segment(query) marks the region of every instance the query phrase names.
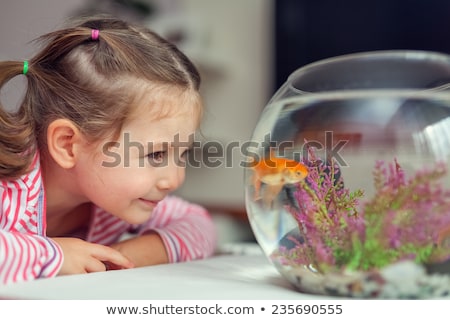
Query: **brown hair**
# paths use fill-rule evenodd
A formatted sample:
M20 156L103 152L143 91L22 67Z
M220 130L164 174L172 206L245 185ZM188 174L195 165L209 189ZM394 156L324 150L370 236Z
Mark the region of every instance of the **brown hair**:
M112 17L102 16L79 19L73 26L44 35L38 39L45 45L29 62L29 68L27 74L27 88L24 99L17 111L13 113L6 111L0 104L0 179L8 179L16 177L27 172L37 147L42 149L46 144L46 130L49 123L57 118L65 118L74 122L84 134L94 141L112 134L118 134L124 122L131 111L129 107L140 81L158 85L177 87L184 91L199 91L200 76L192 62L175 46L148 29ZM23 62L6 61L0 63L0 88L9 80L23 72ZM99 29L99 38L95 41L91 36L92 29Z

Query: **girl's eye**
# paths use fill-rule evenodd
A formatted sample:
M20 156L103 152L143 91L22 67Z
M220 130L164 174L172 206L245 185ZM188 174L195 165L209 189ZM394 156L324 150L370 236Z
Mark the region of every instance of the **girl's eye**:
M182 152L177 160L177 165L181 167L186 167L186 163L190 150L188 149Z
M157 151L159 152L154 152L147 155L147 157L149 161L150 164L155 165L160 165L164 163L166 156L167 152L165 151Z
M190 150L188 149L184 151L181 155L181 159L184 159L185 160L189 154Z

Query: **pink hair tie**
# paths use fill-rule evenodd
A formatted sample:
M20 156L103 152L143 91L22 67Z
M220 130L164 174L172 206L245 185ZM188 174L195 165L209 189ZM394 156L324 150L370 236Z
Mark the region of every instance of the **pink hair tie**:
M98 40L99 36L99 30L96 29L92 29L91 32L91 36L92 40Z

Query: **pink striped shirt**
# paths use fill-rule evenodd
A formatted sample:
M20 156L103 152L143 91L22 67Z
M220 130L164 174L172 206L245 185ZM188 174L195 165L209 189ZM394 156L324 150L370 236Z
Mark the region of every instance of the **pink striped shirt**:
M39 156L36 154L31 172L14 181L0 181L0 283L7 284L41 278L53 277L58 273L63 261L63 252L56 242L46 236L45 232L46 228L45 197L42 180ZM158 232L166 247L170 262L177 262L186 261L208 257L214 253L216 241L215 227L209 213L201 207L187 202L174 196L168 196L156 206L149 221L141 225L131 225L98 207L94 207L93 214L89 228L84 240L105 245L113 244L126 234L131 233L139 235L151 230Z

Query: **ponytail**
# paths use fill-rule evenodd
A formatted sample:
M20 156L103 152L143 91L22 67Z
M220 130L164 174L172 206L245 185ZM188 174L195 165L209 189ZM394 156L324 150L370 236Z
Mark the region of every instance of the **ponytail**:
M29 113L22 104L17 111L11 112L7 111L0 100L0 179L11 179L16 178L28 171L32 162L34 155L35 143L35 139L33 127L33 122L30 120ZM28 63L13 61L0 62L0 91L9 80L18 75L29 73L28 68Z
M11 112L7 111L0 100L0 179L13 179L27 172L30 166L34 156L35 140L33 127L33 123L30 119L29 112L21 105L18 110ZM23 74L28 72L28 61L26 64L18 61L4 61L0 63L0 90L11 79L18 75Z

